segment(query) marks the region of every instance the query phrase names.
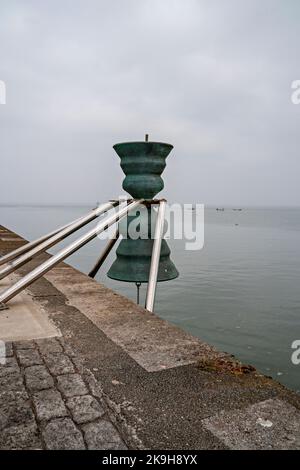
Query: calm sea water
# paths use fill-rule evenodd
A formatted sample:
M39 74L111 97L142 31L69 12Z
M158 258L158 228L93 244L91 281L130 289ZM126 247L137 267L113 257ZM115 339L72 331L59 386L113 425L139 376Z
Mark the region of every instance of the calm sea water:
M300 338L300 209L256 209L244 208L240 213L227 207L223 213L211 208L205 210L205 245L201 251L184 251L184 241L169 241L172 251L172 258L180 272L180 277L174 281L159 284L156 303L156 312L162 317L221 349L234 354L244 362L253 364L266 374L299 391L300 387L300 366L291 364L292 341ZM85 207L0 207L0 223L30 240L87 212L91 208ZM97 239L66 260L84 272L88 272L103 247L104 241ZM96 279L135 300L136 290L134 285L112 281L106 277L106 272L115 256L112 252Z

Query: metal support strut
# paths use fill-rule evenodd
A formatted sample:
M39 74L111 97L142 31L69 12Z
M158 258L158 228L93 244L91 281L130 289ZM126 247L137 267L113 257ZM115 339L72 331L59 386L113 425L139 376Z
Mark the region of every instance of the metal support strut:
M17 258L0 271L0 280L6 277L6 276L25 264L42 252L57 244L68 236L98 217L102 214L120 203L120 201L114 201L103 204L97 208L93 210L86 215L76 220L61 230L57 233L36 246L32 249Z
M160 201L156 223L153 247L151 260L149 277L146 297L145 308L152 312L154 307L155 298L157 281L159 264L160 259L161 245L162 239L163 237L164 219L166 205L166 201Z
M0 294L0 302L7 302L28 286L38 279L62 261L82 247L95 238L98 234L102 232L125 216L129 211L137 207L144 200L136 200L129 203L127 201L125 207L118 209L118 211L99 223L96 227L92 229L74 241L69 245L61 250L22 278L13 285Z
M83 217L83 216L79 218L54 230L47 234L42 236L37 239L27 243L12 251L1 257L0 258L0 266L11 261L12 260L29 251L35 247L63 230L69 226L82 219Z
M119 231L117 228L114 234L108 242L100 256L94 266L89 273L88 276L94 279L96 275L112 249L117 241L119 237Z

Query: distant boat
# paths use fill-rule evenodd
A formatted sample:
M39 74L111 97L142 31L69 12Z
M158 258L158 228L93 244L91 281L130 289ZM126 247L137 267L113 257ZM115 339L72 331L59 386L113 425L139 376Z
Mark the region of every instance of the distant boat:
M231 210L236 211L242 211L242 208L234 208Z
M222 208L216 208L217 211L224 211L226 209Z

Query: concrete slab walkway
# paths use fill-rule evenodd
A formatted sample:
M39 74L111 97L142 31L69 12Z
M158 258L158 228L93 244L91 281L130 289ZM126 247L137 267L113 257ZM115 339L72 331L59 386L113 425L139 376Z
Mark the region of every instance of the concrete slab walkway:
M154 315L67 265L63 263L26 290L26 297L62 337L21 342L16 341L8 345L9 356L6 364L0 367L0 448L65 448L202 449L276 449L281 448L300 449L300 396L229 355L221 352ZM21 238L1 227L0 250L4 253L25 242ZM49 255L44 255L18 270L18 276L27 272ZM8 334L0 330L0 337Z
M46 312L33 302L30 296L24 292L22 292L12 299L9 305L9 309L1 311L0 318L0 339L7 341L11 341L28 340L40 338L47 338L61 335L59 331L49 319ZM0 290L4 289L16 281L16 276L11 276L0 281Z

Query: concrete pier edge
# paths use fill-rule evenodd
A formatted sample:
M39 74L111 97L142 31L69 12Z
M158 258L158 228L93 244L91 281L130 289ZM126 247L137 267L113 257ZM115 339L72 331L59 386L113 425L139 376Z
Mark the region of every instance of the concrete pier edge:
M29 300L51 323L57 332L49 334L50 340L34 338L23 343L12 338L11 366L14 370L10 376L20 381L20 373L25 381L32 367L46 367L54 377L53 383L39 399L21 387L28 398L17 398L25 403L36 430L37 440L31 447L46 448L56 444L49 438L62 420L73 439L70 445L80 448L98 448L109 445L113 448L158 449L300 449L300 396L270 378L264 376L250 366L241 364L236 358L222 352L152 314L65 263L61 264L25 290ZM56 373L49 357L41 352L46 341L62 343L65 363L82 379L87 389L83 396L90 398L72 400L63 391L63 376L71 372ZM8 433L18 425L10 422L11 410L7 411L6 401L16 387L12 380L4 382L0 372L0 428ZM24 239L0 225L0 253L4 254L25 243ZM76 421L89 419L79 406L75 419L72 413L76 403L91 403L95 397L96 418L84 424ZM47 419L47 396L56 400L62 411L66 407L67 413ZM92 442L90 436L100 434L111 422L113 427L111 445L102 441ZM50 255L44 253L17 271L14 277L22 276ZM0 446L16 448L13 439L0 442ZM40 408L43 418L37 416L37 403L41 403ZM26 345L37 352L26 355ZM33 366L29 358L38 362ZM28 448L26 441L21 448ZM8 313L0 310L0 316ZM12 403L18 395L13 394Z

